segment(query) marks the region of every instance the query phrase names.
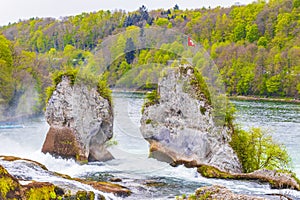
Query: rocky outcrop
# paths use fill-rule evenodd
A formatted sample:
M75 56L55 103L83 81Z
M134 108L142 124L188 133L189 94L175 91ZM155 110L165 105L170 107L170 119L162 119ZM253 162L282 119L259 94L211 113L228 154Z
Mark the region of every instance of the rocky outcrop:
M11 199L18 199L22 200L31 199L56 199L57 195L56 191L60 190L59 189L59 188L54 186L53 184L45 182L41 183L42 182L30 182L29 184L25 185L21 185L18 179L17 179L8 173L8 172L4 167L0 165L0 199L10 200Z
M0 165L0 199L10 199L17 198L19 199L21 195L20 194L20 185L17 179L10 175L5 168Z
M88 185L92 187L97 191L114 194L115 196L124 197L131 195L131 191L127 188L121 185L109 182L98 181L94 181L87 179L76 178L72 178L68 175L50 171L42 164L32 160L11 156L0 156L0 161L17 162L19 168L23 165L28 167L29 166L33 169L38 171L43 174L47 173L51 176L61 177L62 179L66 179L65 183L63 182L57 186L51 183L45 182L38 182L33 180L22 177L18 176L15 177L8 172L1 164L0 167L0 199L41 199L94 199L95 195L94 191L83 191L81 187L76 189L73 184L72 192L66 183L72 181L79 182L83 184ZM97 194L99 199L105 199L104 195Z
M236 194L227 189L226 187L217 185L212 185L214 186L208 186L197 189L195 193L196 199L216 200L231 200L235 199L244 200L266 200L266 198L252 196L240 194Z
M47 135L41 152L48 153L66 158L74 158L79 161L105 161L113 158L111 154L105 149L105 142L112 138L113 134L113 112L109 101L101 96L100 95L96 88L90 87L82 83L72 84L67 76L62 76L62 80L56 87L56 88L48 102L45 115L50 128Z
M203 166L198 166L198 167L197 171L203 176L209 178L231 179L238 180L253 180L261 182L265 182L270 184L271 188L276 189L289 189L300 190L300 182L293 173L289 172L279 172L281 171L263 169L255 171L251 173L231 173L223 171L220 170L214 167L206 165L201 165Z
M168 162L173 165L180 164L191 164L196 166L202 164L206 164L214 166L226 171L235 172L241 172L241 166L236 154L228 143L230 140L228 133L229 129L226 127L217 127L214 122L212 115L213 108L210 104L209 98L205 95L204 89L195 74L197 71L190 66L186 65L176 68L171 68L166 71L164 76L158 84L157 95L157 99L150 101L145 104L141 121L141 131L143 136L150 144L150 148L151 156L159 160Z

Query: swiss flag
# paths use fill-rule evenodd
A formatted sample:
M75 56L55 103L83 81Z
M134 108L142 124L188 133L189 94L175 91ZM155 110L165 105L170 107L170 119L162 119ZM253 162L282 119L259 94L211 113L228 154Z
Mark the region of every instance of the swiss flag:
M189 36L188 38L188 46L195 46L195 44L191 38Z

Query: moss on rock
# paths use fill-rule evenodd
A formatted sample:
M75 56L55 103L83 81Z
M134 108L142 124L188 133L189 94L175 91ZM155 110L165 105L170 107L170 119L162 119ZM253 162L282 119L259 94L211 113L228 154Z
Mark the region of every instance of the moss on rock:
M95 196L94 192L90 191L89 192L85 191L78 191L76 194L76 199L79 200L94 200Z
M8 173L6 169L0 165L0 199L12 199L19 198L20 196L20 185L17 179L16 179Z
M55 191L56 186L50 183L33 182L29 184L25 186L24 185L25 192L25 196L27 200L40 200L47 199L52 200L57 199L58 196Z
M299 181L292 172L285 172L273 170L265 170L267 169L259 170L255 171L251 173L233 173L225 172L215 167L206 165L202 165L198 167L197 171L203 176L209 178L231 179L240 180L256 180L261 182L265 182L269 183L272 188L281 189L291 189L300 190L300 186Z

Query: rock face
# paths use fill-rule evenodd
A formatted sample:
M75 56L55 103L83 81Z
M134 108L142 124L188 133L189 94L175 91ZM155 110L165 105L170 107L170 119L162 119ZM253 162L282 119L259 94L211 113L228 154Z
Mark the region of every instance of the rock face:
M51 154L67 158L74 158L79 161L105 161L113 158L111 154L105 149L105 142L112 138L113 134L113 113L112 108L108 100L103 98L95 88L90 88L84 84L79 83L77 84L71 85L69 78L67 76L63 76L61 82L56 87L47 105L45 116L50 128L46 137L42 150L42 152Z
M190 166L195 166L203 164L211 165L223 170L231 172L241 172L241 165L235 153L228 143L230 139L227 127L217 128L214 123L212 115L212 108L208 100L203 94L199 94L199 89L190 83L195 79L195 70L190 66L181 66L178 68L171 68L166 71L165 75L159 83L157 91L160 97L158 101L152 105L146 103L144 109L141 121L141 131L143 136L150 144L150 148L151 156L159 160L168 162L171 164L186 164Z

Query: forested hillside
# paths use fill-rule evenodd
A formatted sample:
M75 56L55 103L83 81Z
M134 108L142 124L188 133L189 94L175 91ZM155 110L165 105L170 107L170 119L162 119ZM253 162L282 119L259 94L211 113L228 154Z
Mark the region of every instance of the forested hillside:
M142 6L137 11L128 13L124 11L101 11L58 19L47 18L43 19L35 18L1 27L0 31L6 38L0 37L1 90L0 92L2 101L9 102L16 96L21 87L19 82L25 81L20 72L24 71L34 77L41 92L44 88L51 83L50 76L54 71L79 66L87 62L97 64L92 52L108 35L115 35L126 30L145 27L163 27L167 29L172 29L190 36L195 41L200 44L208 51L215 62L224 80L227 92L231 95L251 95L300 98L300 0L271 0L267 2L260 1L244 6L233 6L229 8L218 7L213 9L203 8L188 10L182 10L177 5L167 10L158 10L148 11L146 7ZM135 52L128 53L108 69L107 75L111 85L128 70L148 62L165 63L177 55L163 51L150 49L145 49ZM135 41L129 38L119 38L114 51L124 52L129 45L134 45ZM168 47L181 49L181 44L173 43ZM144 69L144 73L151 73ZM192 61L197 65L197 60ZM45 98L40 94L41 99Z

